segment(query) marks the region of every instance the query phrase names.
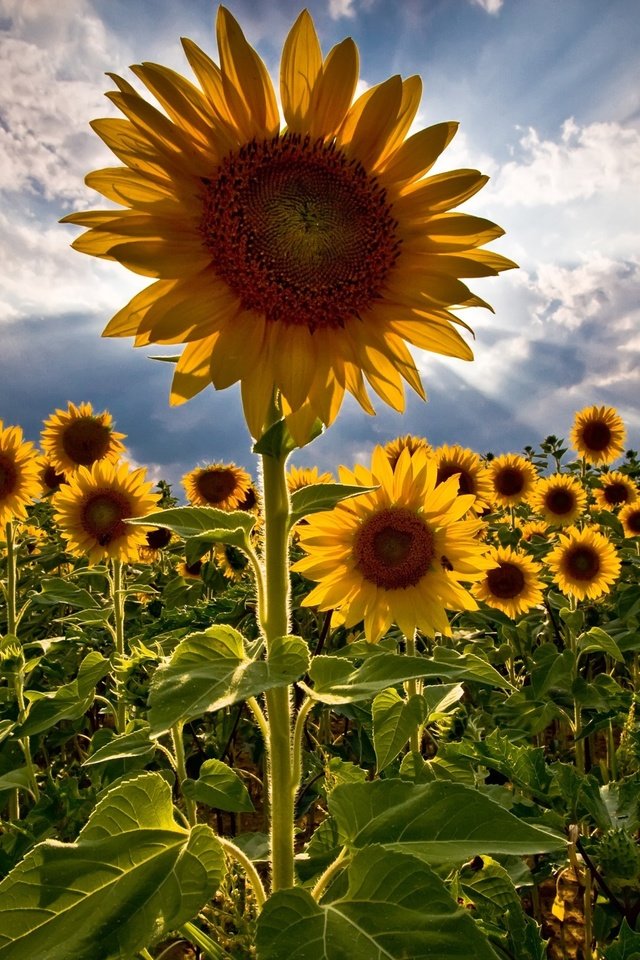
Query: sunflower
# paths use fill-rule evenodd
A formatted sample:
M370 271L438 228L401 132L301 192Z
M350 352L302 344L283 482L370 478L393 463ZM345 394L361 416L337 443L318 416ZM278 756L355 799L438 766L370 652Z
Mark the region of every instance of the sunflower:
M533 511L541 515L548 524L556 526L562 526L574 523L578 517L584 513L587 503L587 494L578 480L566 474L556 474L540 479L536 482L530 495L528 501Z
M56 492L66 480L64 473L58 471L48 457L41 457L39 461L39 478L42 494L46 496Z
M472 509L480 511L492 504L493 490L490 473L477 454L470 449L457 445L442 445L434 451L438 466L438 484L446 480L451 476L457 475L459 480L459 491L463 494L471 494L476 498Z
M187 564L186 559L177 564L177 573L184 579L197 580L201 580L201 576L203 564L202 560L198 560L191 564Z
M528 498L537 479L537 474L535 468L530 461L517 454L502 454L489 462L489 471L492 488L492 495L494 503L499 506L508 507L513 506Z
M168 547L172 539L172 532L166 528L158 527L146 529L145 536L146 543L139 548L138 553L139 559L143 562L148 563L152 563L160 559L162 555L162 551Z
M238 582L244 578L245 573L250 572L248 557L243 551L233 545L225 544L217 544L215 548L214 557L216 563L225 578L234 582Z
M404 449L393 471L383 446L375 447L370 470L360 465L354 472L340 467L340 482L377 487L374 491L339 503L334 510L311 515L307 527L300 527L300 545L308 555L295 563L292 568L319 583L304 600L304 606L317 605L322 610L339 608L347 629L363 619L368 642L377 643L394 621L408 637L417 628L432 636L437 632L452 634L445 610L477 609L475 601L460 582L478 580L492 564L485 559L486 548L475 538L482 525L480 520L460 520L474 502L471 496L458 494L458 481L454 476L436 487L437 471L435 460L420 450L412 455Z
M636 500L622 508L619 514L619 519L623 528L624 536L627 538L640 536L640 501Z
M631 504L639 498L638 488L632 478L618 471L601 474L600 479L601 486L593 490L597 505L600 509L610 511L627 504Z
M114 430L112 417L108 412L94 413L91 403L82 403L78 406L70 402L67 411L59 409L44 423L44 428L41 434L41 445L47 459L58 474L72 473L81 466L89 467L96 462L103 461L115 464L126 450L121 442L125 435Z
M610 464L623 453L626 432L623 421L614 408L604 406L600 407L593 405L576 413L570 436L570 443L577 452L586 462L596 465Z
M530 543L535 536L545 541L553 539L556 535L556 531L549 527L547 523L541 520L529 520L531 521L520 522L518 525L521 531L521 536L520 541L526 544Z
M260 516L262 508L261 497L260 493L255 483L251 482L249 488L244 497L238 504L237 509L249 512L255 514L256 516Z
M494 562L495 566L486 572L484 579L474 584L472 588L473 595L491 607L500 610L513 619L528 612L531 608L543 602L543 585L540 578L541 566L526 555L509 547L498 546L491 549L487 557Z
M191 504L199 506L211 506L228 511L238 509L240 504L247 499L252 485L251 477L247 471L232 464L217 463L197 468L187 474L181 479L188 499Z
M108 324L104 335L135 337L135 345L186 343L175 372L170 402L183 403L211 383L220 390L240 380L246 421L254 436L262 435L276 387L294 437L307 439L315 419L331 424L348 390L368 413L374 413L364 380L384 401L399 411L404 407L403 379L423 397L422 383L406 343L445 355L471 359L472 352L453 325L466 326L449 308L461 306L487 306L459 278L493 276L516 264L482 246L505 232L487 219L451 211L482 188L487 179L476 170L462 169L425 177L456 132L457 123L443 122L406 137L420 106L421 80L394 76L352 101L358 78L358 50L351 38L343 40L324 59L312 18L303 10L284 42L280 74L281 123L276 95L265 66L228 10L221 6L216 20L220 67L189 39L182 42L199 87L164 66L146 62L131 69L162 107L163 113L143 99L128 82L112 74L117 90L107 96L127 119L100 119L91 125L124 165L90 173L86 183L122 208L71 214L63 219L89 229L72 244L79 251L118 262L155 282L133 298Z
M322 484L335 482L331 472L320 472L318 467L307 468L303 467L296 467L292 465L287 472L286 480L289 493L291 494L298 490L310 485Z
M22 530L20 534L20 539L30 556L36 556L40 554L41 548L47 541L47 532L40 527L28 523Z
M621 563L614 547L606 536L591 527L586 527L581 530L572 526L560 533L559 542L548 555L546 559L556 584L562 592L579 600L587 598L595 599L608 592L620 573Z
M415 453L418 450L422 450L426 453L432 455L433 449L426 439L409 434L406 434L386 443L384 449L392 468L394 470L400 455L405 448L408 448L411 454Z
M33 444L23 440L23 429L15 425L5 427L0 419L0 528L13 519L25 519L27 515L27 508L40 493L38 457Z
M143 517L157 507L158 495L150 492L154 484L145 481L145 468L132 469L126 464L115 465L103 460L95 462L91 468L81 467L70 477L67 484L53 497L54 519L59 524L63 538L67 541L67 548L72 554L87 557L90 563L98 563L108 558L129 561L137 561L139 548L147 544L145 528L126 523L127 518Z

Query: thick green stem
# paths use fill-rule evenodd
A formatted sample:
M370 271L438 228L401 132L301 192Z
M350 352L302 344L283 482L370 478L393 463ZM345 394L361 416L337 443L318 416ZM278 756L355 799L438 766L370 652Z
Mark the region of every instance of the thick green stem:
M172 740L174 748L175 764L178 782L181 789L187 777L186 764L183 735L183 722L177 722L171 729ZM197 821L197 816L196 805L194 801L183 794L183 797L188 820L191 826L195 826Z
M338 856L325 870L316 883L311 892L314 899L319 902L331 882L338 873L344 868L347 855L347 849L343 847Z
M127 710L124 686L121 679L121 675L124 667L125 650L124 627L124 602L122 568L122 561L114 559L112 563L111 594L113 613L115 646L118 663L116 670L117 719L117 728L119 733L124 733L127 722Z
M409 743L410 750L419 754L421 745L420 727L416 727L411 731ZM418 682L414 677L405 682L405 689L407 696L407 700L410 700L420 692ZM407 656L416 657L416 652L415 633L413 636L405 636Z

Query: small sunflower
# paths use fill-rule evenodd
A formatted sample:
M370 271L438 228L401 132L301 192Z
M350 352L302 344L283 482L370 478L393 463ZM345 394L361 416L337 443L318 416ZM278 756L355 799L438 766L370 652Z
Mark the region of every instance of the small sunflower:
M576 413L570 436L570 444L584 460L595 465L609 464L622 455L626 433L624 423L614 408L594 405Z
M240 504L247 498L252 484L251 477L247 471L232 464L218 463L196 468L181 479L189 502L197 506L211 506L223 510L230 511L238 509Z
M546 541L553 539L556 535L556 531L551 528L545 521L539 520L530 520L518 524L521 531L521 542L528 544L536 537Z
M586 527L581 530L572 526L560 533L558 543L547 556L546 561L553 575L554 581L562 592L579 600L587 599L596 599L608 592L620 573L621 563L614 547L606 536L591 527Z
M23 429L15 425L5 427L0 419L0 528L13 519L25 519L27 515L27 508L40 495L39 471L38 456L33 444L23 440Z
M70 402L66 411L59 409L44 423L44 428L41 434L41 446L49 462L59 474L73 473L79 466L88 467L97 462L117 463L125 449L121 441L126 435L114 431L112 415L106 411L94 413L91 403L82 403L78 406Z
M95 462L91 468L81 467L70 477L67 484L53 497L54 517L67 544L67 548L72 554L87 557L90 563L98 563L108 558L134 562L138 558L138 550L147 544L145 528L126 523L127 518L144 517L157 506L158 495L150 492L154 484L145 481L145 468L132 469L126 464L115 465L103 460Z
M637 537L640 536L640 500L636 500L622 508L619 514L619 519L622 525L625 538Z
M434 451L438 466L438 484L452 476L458 474L459 484L459 493L464 494L471 494L476 498L473 507L476 512L480 512L491 504L493 496L493 489L490 472L477 454L470 449L457 445L442 445Z
M524 554L507 546L491 548L487 558L494 561L495 566L486 572L484 579L474 584L471 590L474 596L492 608L500 610L513 619L526 613L543 600L543 586L540 576L542 566Z
M310 485L330 483L335 482L331 472L320 472L318 467L307 468L303 467L297 467L292 465L288 470L286 479L288 491L291 494L298 490Z
M249 489L244 497L238 504L237 509L252 513L259 517L262 510L261 495L255 483L251 482Z
M66 482L65 474L58 471L48 457L41 457L39 461L39 467L40 471L39 476L42 494L46 496L57 492L62 484Z
M41 548L47 540L47 532L40 527L30 524L26 524L21 530L19 536L21 542L24 546L30 556L36 556L40 554Z
M562 526L575 523L576 519L584 513L587 505L587 495L581 483L576 479L566 474L555 474L551 476L539 479L535 484L528 500L532 510L541 515L548 524L555 526Z
M528 498L537 479L537 474L535 468L530 461L517 454L503 454L490 461L488 466L492 488L492 497L495 504L504 507L513 506Z
M417 450L421 450L428 454L432 454L433 449L426 439L409 434L406 434L386 443L383 447L393 470L394 470L400 455L404 449L409 449L411 454L415 453Z
M138 555L141 561L147 563L152 563L160 559L162 555L162 551L168 547L172 540L172 532L166 528L158 527L154 527L146 530L145 536L146 542L143 546L139 547Z
M423 397L423 386L407 345L469 360L473 354L454 326L467 326L450 309L462 306L488 306L459 278L494 276L516 264L482 246L504 233L489 220L452 211L483 187L487 178L475 170L465 169L425 176L456 133L456 123L440 123L406 138L420 105L421 80L395 76L369 89L352 103L358 80L358 50L352 39L343 40L324 58L310 14L303 10L284 42L280 74L281 123L276 95L266 68L229 11L220 6L216 20L220 66L190 40L182 42L199 87L167 68L147 61L131 69L160 104L162 111L148 103L126 80L111 75L118 89L107 96L127 119L100 119L91 125L124 165L89 174L86 183L121 208L68 215L64 220L89 229L72 244L79 251L118 262L155 282L133 298L109 323L104 335L135 337L135 345L186 343L175 372L170 402L183 403L211 384L221 390L240 380L246 421L254 437L262 434L275 389L294 436L306 440L316 417L328 425L335 419L347 390L373 414L365 380L384 402L399 410L404 408L403 379Z
M237 582L243 579L245 574L250 572L249 565L249 560L246 554L241 550L233 545L225 544L217 544L214 553L214 560L226 579Z
M201 580L201 577L203 564L202 560L198 560L191 564L187 564L186 559L177 564L177 572L183 579L190 580Z
M460 520L474 502L472 496L458 495L458 480L454 477L437 486L436 461L420 450L412 455L404 449L393 471L384 448L378 445L373 452L371 470L359 466L355 472L340 467L340 482L377 487L375 491L341 502L333 510L311 515L307 526L300 528L300 545L308 555L294 564L293 568L319 583L304 600L304 606L318 605L321 610L340 609L347 629L364 619L366 640L377 643L394 621L408 637L417 628L432 636L437 632L452 634L445 610L476 610L477 604L461 583L479 579L492 564L486 558L486 549L476 538L483 524L478 520Z
M594 488L594 495L599 509L612 511L621 506L635 502L640 496L637 486L631 478L619 471L600 474L601 487Z

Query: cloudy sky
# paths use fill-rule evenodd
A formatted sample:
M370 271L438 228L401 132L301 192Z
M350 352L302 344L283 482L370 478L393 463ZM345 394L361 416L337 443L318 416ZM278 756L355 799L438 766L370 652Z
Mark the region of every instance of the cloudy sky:
M409 397L404 416L379 406L374 419L348 400L336 424L294 461L329 468L367 457L374 444L411 431L434 443L460 443L481 452L516 452L552 433L567 437L575 411L593 403L616 406L628 426L628 446L640 447L640 18L634 0L309 0L324 51L348 34L360 47L362 89L395 73L420 75L425 85L418 126L458 119L461 128L438 168L475 167L490 175L489 184L462 209L494 219L508 232L491 247L520 263L520 269L494 279L472 281L473 290L493 304L496 314L470 309L463 316L476 330L475 361L444 360L416 351L430 401ZM217 60L213 28L216 4L203 0L0 0L0 337L0 420L22 425L28 438L37 440L44 419L68 401L90 401L96 410L109 409L127 438L131 459L174 483L197 463L231 459L256 472L236 388L217 393L211 388L180 409L167 405L171 365L148 359L149 349L135 351L128 340L102 340L99 335L109 317L145 283L119 266L83 256L68 247L78 230L56 222L67 212L105 203L82 184L85 172L113 163L113 158L87 125L92 118L116 114L102 94L110 85L105 70L131 77L127 65L144 59L164 63L190 76L178 38L189 35ZM229 0L229 7L276 76L282 42L300 7L294 0Z

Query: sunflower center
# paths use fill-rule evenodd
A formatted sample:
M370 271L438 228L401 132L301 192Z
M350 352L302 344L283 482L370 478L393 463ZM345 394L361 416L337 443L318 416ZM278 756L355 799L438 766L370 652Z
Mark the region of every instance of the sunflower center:
M332 144L289 133L261 143L252 141L224 159L212 179L204 180L202 230L205 245L212 255L214 269L240 298L244 308L263 314L267 321L306 326L310 329L343 327L348 318L360 316L377 299L400 250L396 224L385 193L374 177Z
M236 488L236 478L232 472L224 470L213 471L209 470L202 473L196 478L196 486L201 497L211 504L216 504L224 501L233 493Z
M452 464L445 464L438 467L437 479L437 483L440 484L455 474L459 474L459 494L466 495L475 493L475 487L473 479L467 471L461 469L460 465Z
M548 491L545 500L545 505L550 512L558 516L562 516L571 512L575 506L575 499L573 494L565 488L555 488Z
M93 417L83 417L69 423L65 428L61 438L62 446L69 459L80 466L89 466L106 455L110 445L111 432L108 426Z
M365 579L384 589L401 589L416 585L428 571L435 554L433 535L423 519L417 514L407 509L391 507L382 511L365 520L357 533L354 545L354 557L358 568Z
M57 490L65 481L64 473L60 473L56 471L52 464L48 464L45 468L42 474L42 480L49 490Z
M567 574L575 580L579 580L590 581L596 577L600 569L600 558L596 551L588 546L582 545L575 547L568 552L565 563L566 565Z
M604 451L609 445L612 438L611 430L607 424L598 420L588 422L583 428L582 433L582 440L585 447L590 450L595 451Z
M517 565L507 561L501 561L497 568L489 570L487 574L487 578L490 591L496 597L500 599L512 599L520 595L525 585L525 577L521 570Z
M165 528L155 528L146 532L146 537L147 545L152 549L157 550L165 548L171 542L171 531Z
M629 529L635 534L640 534L640 508L633 511L628 515L626 519L626 523Z
M520 493L524 489L525 479L523 473L516 467L504 467L496 476L494 480L495 487L498 493L504 496L514 496Z
M623 483L619 482L613 482L604 486L604 498L607 503L614 506L622 503L626 503L629 498L629 491Z
M18 473L16 466L13 460L6 455L0 452L0 500L4 499L14 492L17 485Z
M123 521L131 512L131 506L128 500L120 495L115 491L96 492L83 506L81 516L81 522L86 532L101 546L105 546L122 534L126 528Z

